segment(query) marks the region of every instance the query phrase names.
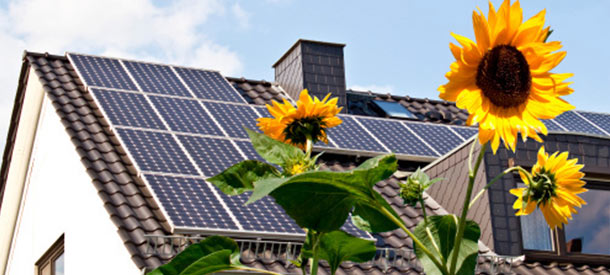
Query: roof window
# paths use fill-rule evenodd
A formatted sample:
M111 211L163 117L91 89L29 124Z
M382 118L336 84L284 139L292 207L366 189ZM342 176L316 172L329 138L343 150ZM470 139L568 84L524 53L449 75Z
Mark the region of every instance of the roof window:
M403 106L400 104L396 102L390 102L377 100L373 100L373 101L378 107L384 111L387 117L396 118L417 119L417 117Z

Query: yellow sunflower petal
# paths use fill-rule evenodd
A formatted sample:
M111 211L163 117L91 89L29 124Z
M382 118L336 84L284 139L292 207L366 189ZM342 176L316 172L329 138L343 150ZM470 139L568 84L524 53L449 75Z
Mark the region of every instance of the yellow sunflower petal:
M479 124L479 143L491 142L491 146L495 154L501 142L514 152L519 134L524 141L529 138L542 142L540 134L546 135L549 131L540 120L553 118L568 110L573 109L572 105L559 97L573 93L569 82L563 82L573 74L559 74L550 72L565 58L565 52L556 52L561 49L561 42L545 42L549 29L544 27L546 11L541 11L523 23L523 12L518 0L511 5L510 0L504 0L497 12L490 1L487 19L481 10L472 12L473 27L476 43L467 37L452 33L459 45L450 43L450 49L455 60L446 75L448 82L438 88L442 99L455 102L458 107L468 110L467 125ZM497 74L498 64L516 64L524 68L528 68L530 74L525 74L518 70L509 70L512 74ZM530 81L522 81L524 77L529 77Z

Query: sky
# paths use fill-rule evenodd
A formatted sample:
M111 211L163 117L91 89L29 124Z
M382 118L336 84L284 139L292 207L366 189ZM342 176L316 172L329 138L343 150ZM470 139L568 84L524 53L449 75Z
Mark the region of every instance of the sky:
M227 76L273 81L272 64L299 38L347 44L344 50L347 88L438 99L437 87L446 82L444 75L453 59L448 46L453 41L452 32L474 39L471 17L472 11L478 7L487 15L488 3L480 0L456 1L314 1L278 0L245 1L187 0L164 1L146 0L56 0L0 0L0 81L0 148L3 148L11 112L24 50L62 54L67 51L143 60L218 70ZM553 72L570 72L576 75L572 78L575 94L564 97L578 109L609 113L610 93L610 53L607 49L610 39L607 33L610 26L610 1L598 0L579 2L564 0L528 0L521 3L526 19L543 9L547 10L546 25L555 30L549 40L561 40L568 55ZM493 4L498 8L501 2L494 0Z

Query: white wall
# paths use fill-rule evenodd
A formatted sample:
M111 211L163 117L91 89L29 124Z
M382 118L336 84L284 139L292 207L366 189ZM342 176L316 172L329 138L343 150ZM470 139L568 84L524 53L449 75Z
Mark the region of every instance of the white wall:
M65 275L88 274L141 274L118 235L117 229L110 219L96 190L59 118L49 100L45 97L40 125L38 130L28 178L12 245L6 274L34 274L34 264L42 255L61 235L65 233Z

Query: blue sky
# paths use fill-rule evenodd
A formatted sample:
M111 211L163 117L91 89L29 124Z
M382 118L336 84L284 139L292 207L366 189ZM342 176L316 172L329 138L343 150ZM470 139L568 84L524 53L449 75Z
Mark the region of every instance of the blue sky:
M487 1L385 1L381 4L371 1L307 1L285 0L250 1L180 0L173 1L135 0L126 1L118 0L96 1L90 0L16 0L0 2L0 58L5 63L0 68L0 135L5 136L13 101L23 49L61 54L70 51L139 59L219 70L229 76L242 76L254 79L273 80L272 64L299 38L344 43L347 87L419 97L438 98L437 87L445 82L444 75L453 59L447 45L452 42L451 31L474 39L471 21L472 11L478 6L487 14ZM540 0L521 2L527 19L542 9L547 8L547 24L555 30L550 39L562 41L568 56L555 71L576 73L572 80L575 93L565 98L579 109L610 112L606 106L610 103L610 52L606 48L610 41L607 30L610 25L610 1L594 0L585 2ZM493 1L497 9L501 1Z

